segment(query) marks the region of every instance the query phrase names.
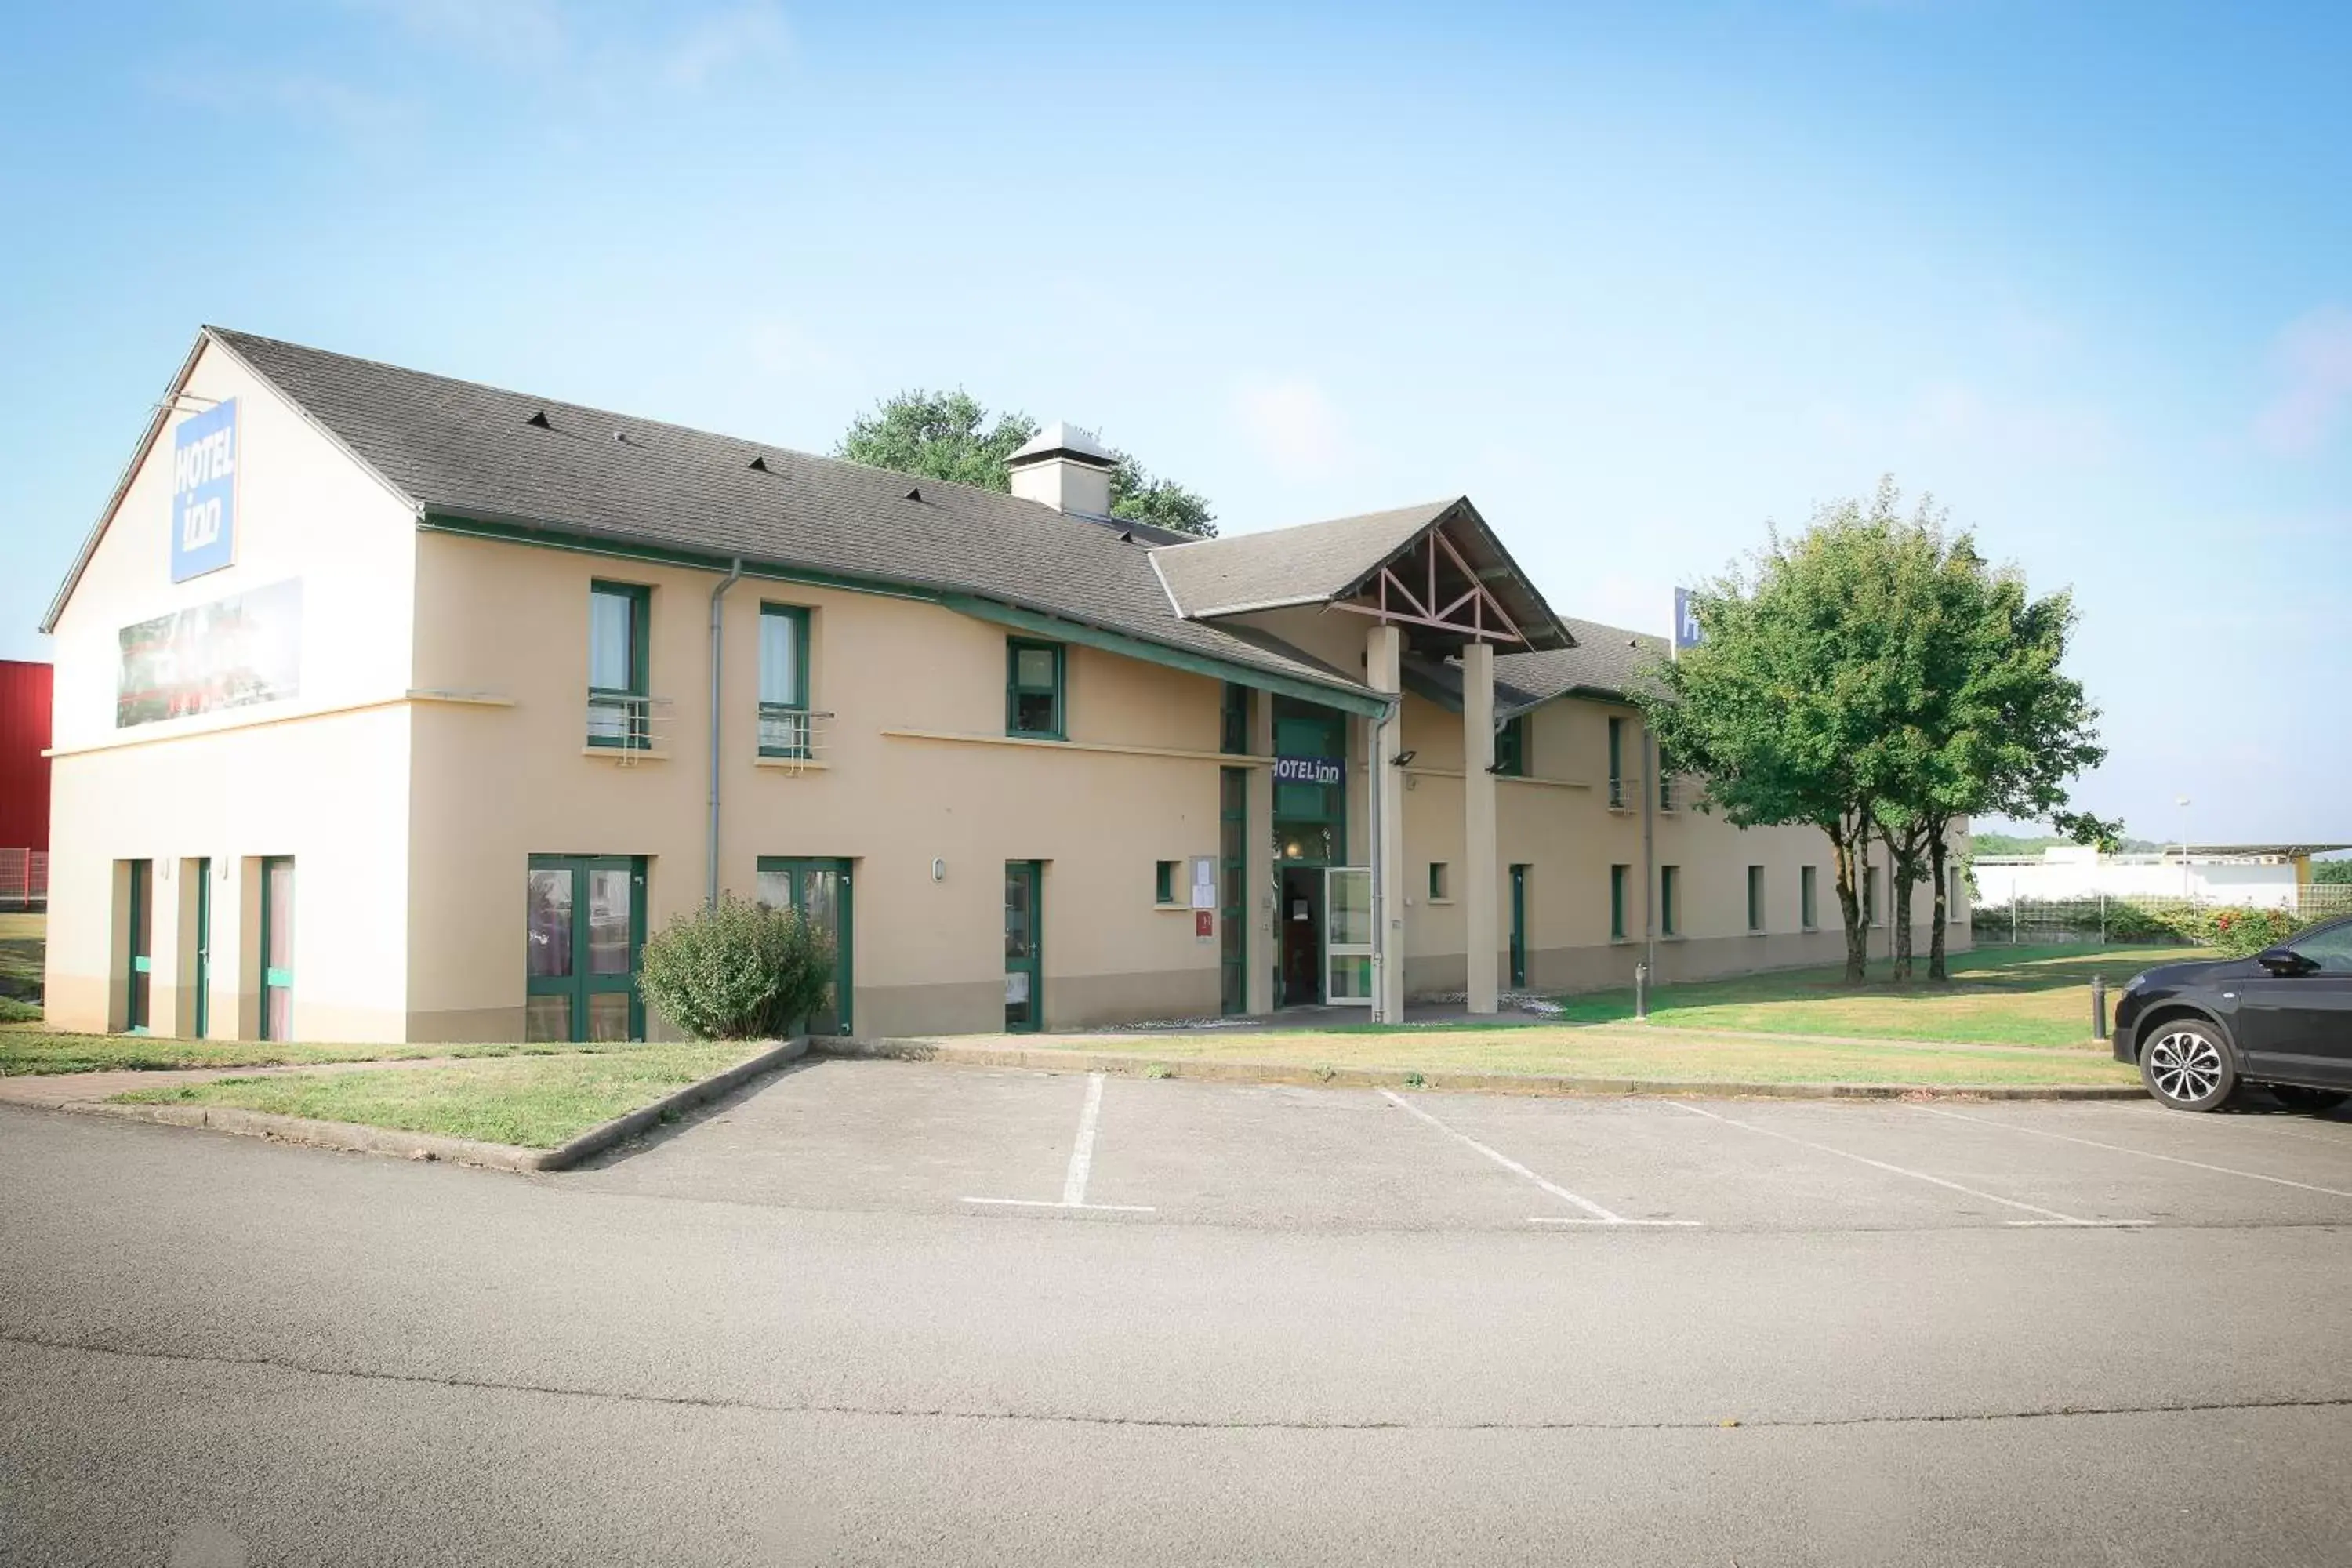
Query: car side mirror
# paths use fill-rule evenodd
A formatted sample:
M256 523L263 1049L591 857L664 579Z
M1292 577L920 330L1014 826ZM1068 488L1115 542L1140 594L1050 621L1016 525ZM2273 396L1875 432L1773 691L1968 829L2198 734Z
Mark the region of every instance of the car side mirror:
M2256 962L2273 975L2284 977L2302 975L2318 967L2314 961L2287 948L2272 948L2256 954Z

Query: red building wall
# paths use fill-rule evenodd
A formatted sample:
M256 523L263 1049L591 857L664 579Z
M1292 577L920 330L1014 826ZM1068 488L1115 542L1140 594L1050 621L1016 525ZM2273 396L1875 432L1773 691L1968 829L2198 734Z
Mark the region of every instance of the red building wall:
M42 754L51 742L52 666L47 663L0 660L0 849L27 848L46 851L49 841L50 760Z

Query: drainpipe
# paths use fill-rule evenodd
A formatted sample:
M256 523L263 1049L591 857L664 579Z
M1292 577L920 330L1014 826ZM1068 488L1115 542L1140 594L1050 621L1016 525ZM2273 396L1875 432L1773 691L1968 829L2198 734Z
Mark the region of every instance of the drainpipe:
M1657 974L1655 946L1658 921L1657 910L1660 890L1654 856L1654 812L1656 805L1655 749L1654 741L1645 717L1643 725L1643 824L1645 884L1643 903L1644 916L1644 959L1651 984L1655 985Z
M719 845L721 802L722 675L723 671L723 595L742 577L742 560L735 557L726 576L713 589L710 600L710 647L709 759L707 858L707 904L715 908L719 896Z

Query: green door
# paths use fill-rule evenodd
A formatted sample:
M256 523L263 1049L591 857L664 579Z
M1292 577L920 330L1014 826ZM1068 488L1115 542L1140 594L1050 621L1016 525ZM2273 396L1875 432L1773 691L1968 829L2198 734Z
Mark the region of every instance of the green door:
M129 960L126 973L125 1028L130 1033L146 1033L151 1021L152 952L152 861L135 860L129 863Z
M1229 767L1221 769L1221 831L1218 914L1221 969L1221 1011L1229 1016L1246 1012L1247 928L1246 868L1248 769Z
M762 858L757 862L757 900L772 907L794 909L830 937L835 955L833 989L826 1002L801 1024L801 1032L817 1036L849 1036L853 1031L853 972L854 922L851 862L845 858Z
M1523 989L1527 984L1527 950L1526 931L1528 865L1517 864L1509 868L1510 889L1510 925L1508 956L1509 985L1514 989Z
M646 873L642 857L531 856L528 872L526 1041L625 1041L644 1038L643 1006L635 984L645 930Z
M199 858L193 862L195 880L195 936L192 1037L200 1039L208 1037L210 974L209 950L211 936L211 864L209 858Z
M1005 868L1004 937L1005 963L1004 1026L1008 1032L1034 1032L1042 1027L1042 865L1036 861L1009 861Z
M265 858L261 864L261 1038L285 1041L293 1037L291 1011L294 979L291 960L295 903L294 861L289 857Z

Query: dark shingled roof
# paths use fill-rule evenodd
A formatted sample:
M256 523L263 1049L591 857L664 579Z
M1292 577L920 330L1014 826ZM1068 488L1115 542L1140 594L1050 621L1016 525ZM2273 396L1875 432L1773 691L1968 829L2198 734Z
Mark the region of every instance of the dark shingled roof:
M1272 531L1174 545L1156 553L1158 566L1181 612L1189 616L1213 616L1265 607L1328 599L1349 589L1457 503L1451 500Z
M1496 665L1497 718L1506 718L1561 696L1575 695L1609 700L1628 700L1637 692L1657 689L1644 671L1671 652L1667 638L1563 616L1560 620L1578 645L1570 648L1497 655ZM1407 686L1427 698L1458 711L1461 704L1462 668L1457 662L1412 658L1406 664Z
M987 598L1177 649L1325 685L1364 690L1361 684L1269 637L1243 637L1174 615L1143 543L1124 541L1121 527L1068 517L1046 506L985 489L898 473L405 369L222 329L205 332L268 381L424 511L484 521L541 525L554 531Z

